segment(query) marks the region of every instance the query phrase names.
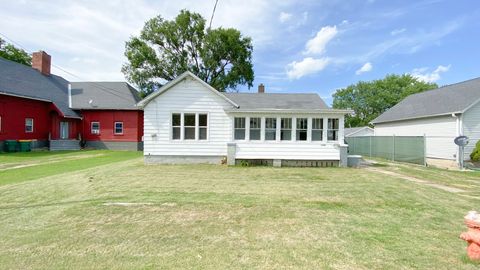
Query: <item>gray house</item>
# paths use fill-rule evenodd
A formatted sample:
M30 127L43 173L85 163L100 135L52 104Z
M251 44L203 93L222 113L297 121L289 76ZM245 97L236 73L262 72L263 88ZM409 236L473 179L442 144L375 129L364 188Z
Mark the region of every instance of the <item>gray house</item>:
M428 159L441 159L455 161L459 161L458 148L454 143L454 138L461 135L465 135L470 138L470 142L465 151L465 159L469 160L469 155L474 148L475 144L480 138L480 78L474 79L446 86L409 96L399 103L372 121L374 127L374 132L376 136L389 136L393 135L402 136L426 136L426 154Z

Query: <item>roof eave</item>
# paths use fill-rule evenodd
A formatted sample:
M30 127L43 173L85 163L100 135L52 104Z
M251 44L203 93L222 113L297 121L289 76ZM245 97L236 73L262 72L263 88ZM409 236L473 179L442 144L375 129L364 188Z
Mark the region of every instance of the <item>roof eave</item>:
M444 113L427 115L415 117L400 118L391 120L377 121L374 120L369 123L373 125L377 124L388 123L394 122L405 121L411 120L428 118L444 116L456 114L461 114L465 111L456 111L452 112L448 112Z
M239 108L241 109L225 110L228 113L295 113L316 114L320 113L337 114L349 114L354 112L351 110L326 109L315 109L311 110L303 109L243 109Z

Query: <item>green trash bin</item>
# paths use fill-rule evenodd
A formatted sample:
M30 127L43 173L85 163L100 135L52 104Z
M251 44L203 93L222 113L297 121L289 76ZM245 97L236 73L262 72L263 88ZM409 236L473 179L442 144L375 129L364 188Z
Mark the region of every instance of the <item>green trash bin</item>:
M4 143L4 147L6 152L16 152L17 148L17 141L15 140L5 140Z
M31 140L20 140L18 141L19 145L19 151L22 152L27 152L31 151Z

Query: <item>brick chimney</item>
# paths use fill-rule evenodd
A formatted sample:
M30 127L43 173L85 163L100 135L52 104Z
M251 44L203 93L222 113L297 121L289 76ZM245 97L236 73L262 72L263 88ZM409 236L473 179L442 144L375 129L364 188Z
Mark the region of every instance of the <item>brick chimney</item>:
M48 76L50 75L51 63L51 56L46 53L47 52L41 51L37 51L39 52L34 52L32 55L32 68L36 69L42 73L44 75Z
M258 85L258 93L265 93L265 87L263 83L262 83Z

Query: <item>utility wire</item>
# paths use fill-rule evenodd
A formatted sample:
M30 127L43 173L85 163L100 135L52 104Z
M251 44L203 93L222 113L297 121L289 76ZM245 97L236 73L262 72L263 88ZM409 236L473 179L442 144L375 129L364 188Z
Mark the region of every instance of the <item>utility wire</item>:
M62 71L74 77L92 85L96 86L96 88L100 90L108 93L128 101L131 101L131 99L124 95L125 96L120 96L118 92L114 89L99 84L95 82L87 81L80 77L66 70L59 66L52 63L52 67L53 66ZM32 53L30 52L23 46L17 42L0 32L0 36L2 36L7 40L12 43L16 45L22 49L30 55L32 55Z
M219 0L216 0L215 3L211 17L209 27L208 29L211 29L212 22L213 20L217 5L218 1Z

